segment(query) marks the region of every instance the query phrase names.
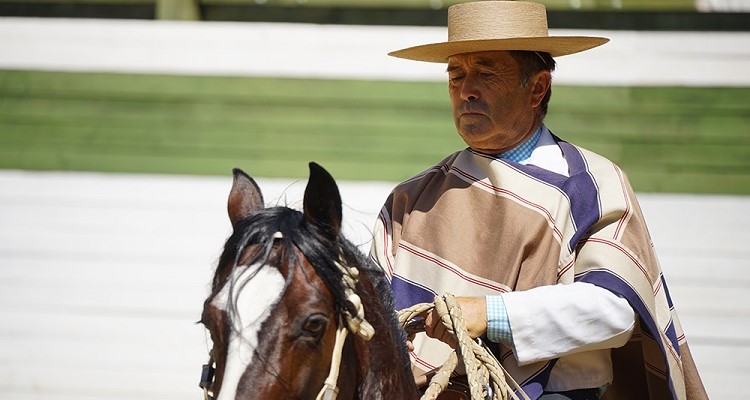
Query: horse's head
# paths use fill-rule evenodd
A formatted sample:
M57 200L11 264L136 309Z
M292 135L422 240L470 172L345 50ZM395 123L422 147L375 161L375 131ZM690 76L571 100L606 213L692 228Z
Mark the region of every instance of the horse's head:
M214 276L211 294L204 303L202 322L208 328L213 342L212 359L215 366L215 379L203 379L218 400L243 399L315 399L331 371L332 359L342 356L339 384L341 400L355 398L358 384L367 379L367 368L357 365L370 353L369 348L352 340L343 341L341 325L347 326L360 343L372 337L371 327L364 317L355 291L363 289L364 306L377 329L388 325L390 314L371 309L383 288L366 276L361 282L356 271L363 268L370 275L373 270L355 247L340 236L342 213L339 191L332 177L317 164L311 163L309 181L304 194L303 212L284 207L265 208L262 194L254 180L240 170L234 170L234 182L228 199L228 212L234 231L227 241ZM383 352L402 368L409 365L395 350L393 342L402 338L390 332L380 331L378 341L389 339L394 350Z

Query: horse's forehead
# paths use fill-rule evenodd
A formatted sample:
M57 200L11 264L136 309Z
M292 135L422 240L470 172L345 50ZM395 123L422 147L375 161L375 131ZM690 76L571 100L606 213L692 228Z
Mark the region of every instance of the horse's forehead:
M258 331L265 320L269 317L271 310L282 294L285 283L285 279L277 268L267 265L255 264L248 266L242 266L235 269L230 277L211 302L212 306L220 309L231 315L232 327L229 333L227 353L221 392L218 400L234 399L241 376L251 363L255 348L258 346Z
M222 287L212 298L211 305L220 310L227 312L231 311L238 313L234 317L242 318L247 323L243 318L256 314L261 314L278 300L282 294L285 280L279 269L269 264L255 263L257 264L238 266L232 271ZM262 310L259 305L266 305Z

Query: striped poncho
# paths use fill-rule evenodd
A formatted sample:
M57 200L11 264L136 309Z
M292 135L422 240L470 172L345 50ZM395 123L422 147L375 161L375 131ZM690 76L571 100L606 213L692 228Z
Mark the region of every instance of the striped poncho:
M387 200L376 224L372 256L390 278L398 310L422 302L431 302L436 294L448 292L458 296L481 296L528 289L544 285L565 284L580 281L603 287L626 299L639 316L633 336L628 344L612 351L614 378L603 399L700 399L706 396L674 309L642 215L631 188L623 172L607 159L560 140L559 145L569 166L569 178L532 165L522 165L477 153L469 149L454 153L435 166L396 187ZM540 394L558 359L518 366L509 346L499 346L496 353L504 366L532 396ZM423 336L416 339L412 357L415 374L421 374L442 364L449 349L441 343Z

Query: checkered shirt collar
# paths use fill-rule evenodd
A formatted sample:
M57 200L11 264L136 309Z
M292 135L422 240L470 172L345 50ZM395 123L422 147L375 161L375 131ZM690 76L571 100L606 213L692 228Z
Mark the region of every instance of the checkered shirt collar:
M530 157L537 144L542 132L542 126L540 126L531 137L514 148L498 155L499 158L510 161L521 163Z

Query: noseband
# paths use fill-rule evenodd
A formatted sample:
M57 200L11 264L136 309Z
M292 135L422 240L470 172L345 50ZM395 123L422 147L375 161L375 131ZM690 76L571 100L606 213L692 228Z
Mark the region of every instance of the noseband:
M342 257L334 263L342 274L342 281L345 297L357 314L353 316L350 311L346 310L338 318L336 335L329 374L315 400L335 400L339 391L337 384L342 354L346 338L349 332L357 335L363 339L369 341L375 333L371 324L365 319L364 308L360 297L356 292L356 285L359 279L359 270L355 267L349 267L342 264ZM199 386L204 390L204 400L215 400L212 388L214 384L215 366L212 348L208 363L203 365ZM272 236L276 239L284 237L281 232L277 232Z

